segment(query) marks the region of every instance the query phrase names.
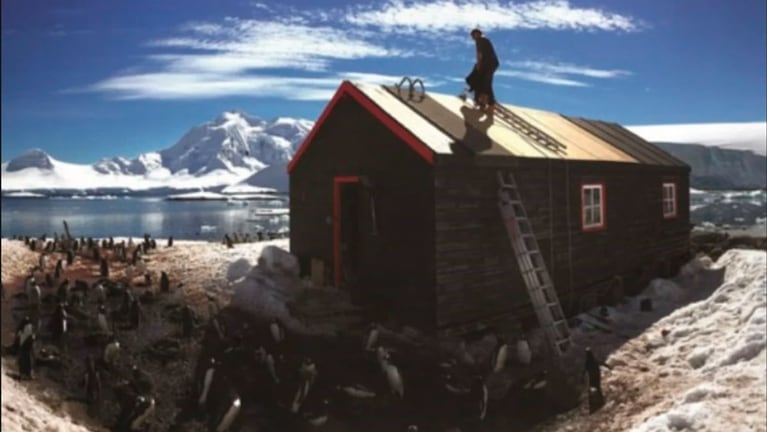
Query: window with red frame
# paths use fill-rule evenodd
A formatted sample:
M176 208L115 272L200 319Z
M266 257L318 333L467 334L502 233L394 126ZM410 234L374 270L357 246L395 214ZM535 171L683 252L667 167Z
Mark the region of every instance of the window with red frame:
M582 228L584 231L603 229L605 225L604 184L585 184L581 186Z
M662 188L662 200L663 214L664 218L672 218L677 216L677 202L676 183L663 183Z

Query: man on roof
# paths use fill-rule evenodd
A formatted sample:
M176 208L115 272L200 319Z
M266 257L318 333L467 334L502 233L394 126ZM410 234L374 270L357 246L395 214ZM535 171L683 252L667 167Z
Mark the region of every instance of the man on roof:
M499 61L492 44L488 38L484 37L481 31L475 28L471 31L470 35L476 44L476 63L470 75L466 77L466 81L470 89L474 91L477 104L482 110L491 115L494 110L495 101L496 102L492 85L493 77L499 65Z

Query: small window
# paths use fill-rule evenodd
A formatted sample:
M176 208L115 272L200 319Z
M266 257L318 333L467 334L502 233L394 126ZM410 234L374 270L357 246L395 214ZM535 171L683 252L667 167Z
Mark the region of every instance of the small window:
M664 218L673 218L677 216L677 204L676 183L663 183L662 188L662 202L663 214Z
M603 229L605 226L604 184L584 184L581 189L582 217L582 227L584 231L589 231Z

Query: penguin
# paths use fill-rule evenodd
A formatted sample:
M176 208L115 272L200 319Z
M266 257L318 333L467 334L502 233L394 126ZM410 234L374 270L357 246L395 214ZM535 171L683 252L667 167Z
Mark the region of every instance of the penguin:
M473 381L470 392L471 398L476 404L476 411L474 411L475 417L479 420L484 420L487 414L488 400L488 390L486 384L481 376L476 376Z
M107 249L109 245L108 240L106 239L102 239L101 244L101 248L103 249Z
M55 269L54 276L56 280L59 280L63 271L63 262L60 258L57 262Z
M499 334L497 337L497 342L492 355L491 362L491 368L492 372L496 373L501 372L504 368L508 359L508 346Z
M386 377L391 393L400 398L404 398L404 385L402 377L398 367L392 362L390 353L386 352L380 360L381 367Z
M39 306L42 299L42 295L40 287L37 283L33 283L28 296L28 301L29 299L30 304L34 305Z
M58 341L67 333L68 321L67 313L65 307L66 304L64 302L60 302L57 306L52 316L49 326L54 341Z
M37 247L37 241L35 240L30 240L29 246L31 251L36 251Z
M86 395L85 398L87 404L92 410L97 405L100 400L102 388L101 378L99 373L95 367L95 363L92 357L88 356L86 359L86 369L83 380Z
M169 248L173 246L173 236L169 236L168 240L167 241L167 247Z
M111 333L107 318L107 313L106 308L103 304L99 306L96 321L97 328L99 333L104 334L109 334Z
M169 292L170 283L169 280L167 273L165 271L161 271L160 284L160 288L161 292Z
M285 331L282 325L277 318L273 318L269 326L271 336L274 343L278 344L285 340Z
M211 418L212 421L209 428L210 432L228 432L242 408L242 401L239 395L231 386L228 386L228 397L223 398L223 403L222 412L216 415Z
M54 279L51 273L46 273L45 278L45 283L48 288L52 288L54 285Z
M157 249L157 243L155 239L151 239L149 244L151 249Z
M232 240L227 233L224 236L224 241L227 247L228 248L230 249L234 247L233 244Z
M151 273L145 273L144 278L144 285L147 287L151 287L152 283Z
M136 364L131 367L132 374L130 382L130 385L133 390L135 394L148 394L152 393L153 389L153 383L151 377L145 372Z
M113 249L115 244L114 242L114 238L113 237L109 237L108 244L108 248Z
M32 377L34 366L34 347L36 339L36 335L32 334L21 343L18 355L18 367L20 376L25 379L32 379Z
M280 379L277 370L276 360L274 354L269 352L265 352L264 361L265 366L268 373L274 384L280 384Z
M16 333L16 340L14 344L15 350L16 348L17 352L21 345L25 343L27 339L34 335L34 326L32 318L28 315L23 318L18 327Z
M106 345L103 352L102 359L104 365L108 367L112 367L116 366L117 360L121 347L115 336L112 336L110 340Z
M38 265L40 269L45 269L48 260L47 259L47 255L44 253L40 254L38 264Z
M377 323L372 323L369 327L368 331L365 338L364 345L364 349L366 352L375 351L375 346L378 340L379 334L379 327Z
M147 418L154 412L156 403L153 397L140 395L135 398L135 399L130 409L125 411L116 429L121 432L123 431L128 432L141 431Z
M309 394L310 390L311 390L316 379L317 373L316 365L314 363L310 358L305 358L300 367L299 371L301 378L298 389L294 395L290 408L291 413L298 414L301 410L301 408Z
M96 301L98 304L102 304L106 302L107 293L103 283L99 282L97 282L94 288L95 297Z
M102 278L108 278L109 276L109 266L107 261L105 257L101 259L100 268L100 274Z
M532 353L528 342L523 336L517 343L517 356L519 363L525 365L529 365L531 361L532 357Z
M57 296L60 302L63 302L67 300L69 296L69 283L68 279L64 279L64 280L60 285L57 292Z
M257 237L258 241L263 241L264 239L264 235L263 231L258 231L257 233Z
M211 357L209 361L209 365L204 374L201 382L199 387L198 396L196 400L197 406L203 410L206 406L215 374L216 374L217 364L215 358Z
M130 305L129 319L132 329L138 329L140 324L141 312L141 308L138 299L134 298L133 299Z
M74 254L71 250L67 250L66 255L66 262L68 266L74 265L73 264L74 258Z
M127 245L128 248L131 249L134 247L134 242L132 238L133 237L129 237Z
M194 318L192 308L188 305L184 305L182 312L182 327L183 335L186 339L192 337L194 326Z

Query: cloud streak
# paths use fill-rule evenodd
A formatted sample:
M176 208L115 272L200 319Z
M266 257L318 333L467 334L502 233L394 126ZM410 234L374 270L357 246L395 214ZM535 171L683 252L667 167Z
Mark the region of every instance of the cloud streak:
M438 47L457 38L466 43L466 29L478 25L485 29L503 30L532 29L622 32L638 31L642 25L637 19L592 8L573 7L567 0L537 0L521 3L487 0L470 3L458 0L429 0L420 2L391 0L381 4L330 10L296 10L288 6L251 3L259 19L228 18L215 22L188 22L166 37L145 42L148 61L95 83L69 92L101 92L123 100L148 99L198 99L235 96L274 97L292 100L327 100L342 79L376 83L393 84L402 78L364 70L355 62L372 59L386 59L390 62L410 57L449 56ZM591 86L583 78L604 79L627 75L626 71L597 69L571 65L529 61L509 64L512 68L498 72L501 76L562 86L585 87ZM430 88L441 86L446 80L429 79Z
M629 71L617 69L599 69L587 66L582 66L565 63L550 63L539 61L520 61L507 63L510 68L498 70L497 75L503 77L508 77L557 86L576 87L591 87L590 83L583 81L584 78L599 79L611 79L632 75Z
M387 32L422 32L429 35L438 35L442 33L461 31L478 26L487 30L527 30L536 29L590 31L613 31L632 32L642 30L646 25L637 19L595 8L573 7L568 0L540 0L523 3L508 1L486 0L482 1L438 0L422 2L390 0L380 6L366 7L350 9L345 18L348 23L360 26L372 26Z

